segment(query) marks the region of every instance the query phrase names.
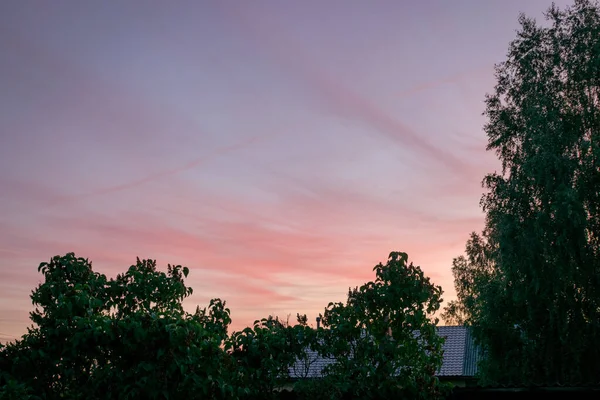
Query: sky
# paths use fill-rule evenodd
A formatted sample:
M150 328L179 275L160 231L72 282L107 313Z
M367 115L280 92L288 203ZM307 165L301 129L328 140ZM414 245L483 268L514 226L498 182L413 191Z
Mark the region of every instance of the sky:
M223 298L231 309L234 329L240 329L265 316L307 314L311 322L332 301L343 301L349 289L374 278L372 268L392 251L402 251L444 290L444 300L454 299L451 260L462 253L470 232L482 230L484 217L479 206L482 177L500 167L493 153L486 152L484 98L494 87L493 65L504 60L510 41L515 38L519 11L540 19L550 0L521 0L241 1L7 2L0 2L0 316L0 340L11 340L26 332L31 292L44 278L36 271L39 263L69 252L92 260L94 269L111 277L126 270L138 257L155 259L164 270L168 263L189 266L193 295L184 302L187 310L206 306L211 298Z

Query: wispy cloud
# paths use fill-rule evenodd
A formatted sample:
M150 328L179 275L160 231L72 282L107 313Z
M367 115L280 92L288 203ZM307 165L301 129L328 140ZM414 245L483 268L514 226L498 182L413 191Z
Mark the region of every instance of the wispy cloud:
M67 201L82 198L86 198L99 196L118 192L138 187L151 182L182 173L182 172L196 168L220 156L246 148L274 136L276 134L264 134L266 135L254 136L240 141L232 145L219 147L212 150L207 154L197 158L178 167L164 170L148 175L142 178L121 184L99 189L86 193L76 195L66 196L56 200L58 201Z
M264 51L281 65L290 71L293 76L301 79L317 92L327 104L330 110L347 118L360 121L385 137L401 145L408 146L414 151L420 152L432 161L439 162L457 172L463 172L469 169L469 165L463 160L457 158L450 152L442 150L404 124L396 120L370 100L342 84L324 71L320 69L312 62L312 58L299 42L293 40L283 27L277 24L273 18L268 19L247 7L242 6L228 7L223 5L226 14L235 21L235 25L252 38L258 47L262 47Z

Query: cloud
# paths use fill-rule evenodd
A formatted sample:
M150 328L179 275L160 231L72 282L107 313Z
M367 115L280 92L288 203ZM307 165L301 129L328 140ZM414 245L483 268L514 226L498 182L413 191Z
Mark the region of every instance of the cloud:
M274 134L264 134L266 135L254 136L240 141L231 145L219 147L213 150L208 154L197 158L183 165L178 167L157 172L146 176L142 178L117 185L107 187L92 191L87 193L63 197L57 201L66 201L92 197L115 193L141 186L150 182L182 173L182 172L196 168L220 156L239 150L246 148L274 136Z
M111 168L111 164L135 169L151 160L156 171L148 174L144 168L145 175L122 183L89 190L83 193L63 195L49 201L52 205L129 190L194 169L221 156L262 143L280 134L275 131L244 138L227 145L198 146L189 134L193 133L195 137L210 137L206 132L202 132L197 122L172 107L167 109L161 105L152 103L148 96L137 95L131 89L125 90L116 82L111 82L71 61L65 56L35 44L22 35L4 28L5 41L18 55L17 59L29 60L39 71L28 78L42 80L42 75L51 76L54 83L42 82L46 87L45 93L52 93L52 104L48 106L58 112L51 118L68 119L72 126L74 121L83 121L87 124L94 123L95 127L83 126L77 130L78 135L101 135L96 141L102 147L108 141L113 144L112 159L104 168ZM184 164L168 168L159 167L169 159L163 155L173 146L189 147L190 144L210 150ZM67 137L67 133L59 131L52 139L51 146L81 140ZM152 151L148 152L148 145L164 154L158 158L151 157ZM99 150L89 148L89 155L94 156ZM28 143L26 151L30 152L32 148ZM65 166L64 157L59 164ZM62 117L56 115L70 113ZM26 135L32 134L23 129Z
M308 226L332 234L329 228L358 229L367 229L372 226L387 227L397 225L396 233L416 228L426 232L440 232L471 224L480 216L465 217L455 213L451 202L445 204L446 194L442 189L429 196L423 193L427 190L423 188L404 187L393 177L386 177L382 186L379 182L371 186L379 177L379 172L374 172L372 181L364 181L354 184L343 182L320 175L295 176L279 170L265 169L271 176L270 187L280 200L286 217L277 214L278 210L273 210L271 215L278 215L280 219L286 218L290 221L301 221L302 226ZM451 196L458 196L472 185L459 178L448 181L448 199L452 200ZM390 232L382 232L380 236L384 237ZM438 183L434 181L433 188L438 188Z
M471 68L466 71L455 73L442 78L429 81L412 86L400 92L398 96L401 98L405 98L413 96L416 94L436 88L443 85L461 82L466 79L485 74L487 75L493 73L493 64L487 64L472 68Z
M393 198L382 198L348 188L317 181L310 182L281 175L270 188L277 202L268 204L250 204L227 197L194 196L194 191L187 191L186 201L175 207L173 213L166 210L142 213L128 210L106 215L81 210L71 215L46 215L39 218L40 227L47 226L45 230L55 232L53 238L69 243L90 243L101 248L110 248L112 253L146 256L171 254L180 259L204 261L211 263L238 257L256 268L251 269L231 263L227 267L228 272L244 275L250 273L261 278L277 271L300 271L323 272L322 265L334 261L337 254L349 253L348 244L352 243L349 257L400 235L409 235L416 227L426 234L438 235L473 224L474 219L423 213L402 205ZM48 246L35 245L39 248L57 248L57 241L50 241ZM19 244L13 242L8 248L19 249ZM22 231L22 240L32 234ZM194 208L194 204L204 204L202 209ZM336 266L331 266L332 273L338 273ZM152 210L152 202L145 209Z
M236 330L265 315L256 315L256 309L284 315L300 312L317 313L330 301L342 300L347 286L356 286L372 278L372 268L378 261L384 261L391 250L407 251L416 264L421 265L437 284L444 276L437 267L442 259L449 266L447 253L455 254L457 232L465 232L473 221L422 215L394 215L394 204L366 196L349 196L346 189L297 181L292 188L280 187L278 203L261 206L248 204L233 198L213 198L214 205L239 212L231 214L214 214L209 210L200 211L190 207L200 199L188 198L190 204L176 210L184 215L133 211L105 214L82 211L69 215L39 215L36 230L12 226L0 239L14 254L3 254L3 261L19 268L1 271L5 278L10 271L10 284L33 288L40 278L36 270L38 263L58 254L75 251L77 255L91 258L96 270L111 276L123 271L139 257L156 258L162 267L167 263L187 265L191 270L189 284L196 289L194 296L186 302L186 307L205 306L213 296L226 299L232 309ZM289 276L295 276L307 286L314 281L313 297L307 299L297 289L296 282L289 282ZM425 225L414 230L416 223Z
M448 273L451 258L462 251L466 234L481 224L479 217L462 216L451 211L441 195L431 199L437 206L422 207L403 192L395 193L395 185L386 186L383 191L365 190L368 186L338 182L325 175L294 175L281 169L264 169L262 176L269 179L253 189L262 191L267 201L245 195L243 186L221 193L190 185L186 181L172 179L168 190L148 195L140 194L144 200L144 207L120 207L116 202L102 201L102 213L81 203L75 207L68 203L51 207L41 207L56 196L56 189L33 183L13 181L10 185L16 199L22 196L37 199L18 214L8 215L0 223L0 241L3 245L2 262L17 268L0 270L5 278L22 288L33 288L40 278L36 270L38 263L56 255L72 251L93 261L95 269L110 276L123 271L135 261L135 257L156 259L164 267L166 263L184 264L192 269L188 283L197 290L185 307L204 306L212 296L228 300L234 314L235 327L242 327L265 315L256 315L257 310L282 314L300 312L317 313L329 302L343 299L347 286L356 286L372 278L372 267L394 250L405 251L437 283L451 291L451 280ZM295 284L302 280L302 286L314 281L313 298L305 297ZM21 222L26 214L31 219L26 225ZM290 276L301 277L290 283ZM24 290L21 301L28 296Z
M392 117L370 100L342 84L321 70L312 62L312 58L303 48L301 44L292 40L283 27L276 24L273 18L265 18L247 8L237 5L233 7L221 7L225 13L245 35L253 38L255 43L261 46L279 64L287 69L296 77L300 78L319 94L331 110L347 118L358 120L382 135L401 146L408 146L412 151L417 151L433 162L438 162L455 172L464 173L470 170L468 163L454 156L452 152L442 150L432 144L426 139Z

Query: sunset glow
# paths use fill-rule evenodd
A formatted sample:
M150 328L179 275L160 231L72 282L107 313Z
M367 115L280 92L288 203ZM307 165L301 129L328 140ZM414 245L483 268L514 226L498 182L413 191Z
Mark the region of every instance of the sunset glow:
M499 167L494 155L485 151L483 99L494 86L493 64L503 61L521 11L538 18L551 2L538 0L382 1L311 1L49 2L17 1L0 3L0 341L12 340L25 332L31 307L30 292L43 278L37 271L38 263L71 251L92 260L94 269L111 277L126 270L139 257L156 259L159 265L180 264L190 267L188 282L195 292L185 303L190 311L216 297L226 300L232 312L233 329L241 329L262 316L308 314L311 323L330 301L343 301L348 289L373 278L372 268L394 250L403 251L445 290L444 300L454 298L451 260L462 252L469 233L484 227L479 203L483 176Z

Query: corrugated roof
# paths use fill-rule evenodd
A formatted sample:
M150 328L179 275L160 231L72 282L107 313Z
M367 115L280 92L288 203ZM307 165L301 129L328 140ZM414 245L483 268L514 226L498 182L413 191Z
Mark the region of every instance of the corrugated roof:
M441 377L473 377L477 371L477 365L479 358L471 335L467 327L461 326L441 326L437 328L438 334L446 339L443 345L443 363L437 375ZM322 371L324 367L335 362L334 359L320 357L315 351L307 350L307 359L298 361L289 371L291 378L317 378L322 376Z
M306 353L307 358L300 360L288 370L291 378L318 378L322 376L322 372L325 367L335 362L335 359L320 357L314 350L307 350Z
M460 326L442 326L437 328L438 330L438 335L445 338L445 341L443 345L443 364L438 372L438 376L464 376L464 369L467 337L468 335L466 327Z
M471 332L468 328L467 331L464 366L463 373L464 376L475 376L478 371L478 365L481 359L481 350L477 347L475 343Z

